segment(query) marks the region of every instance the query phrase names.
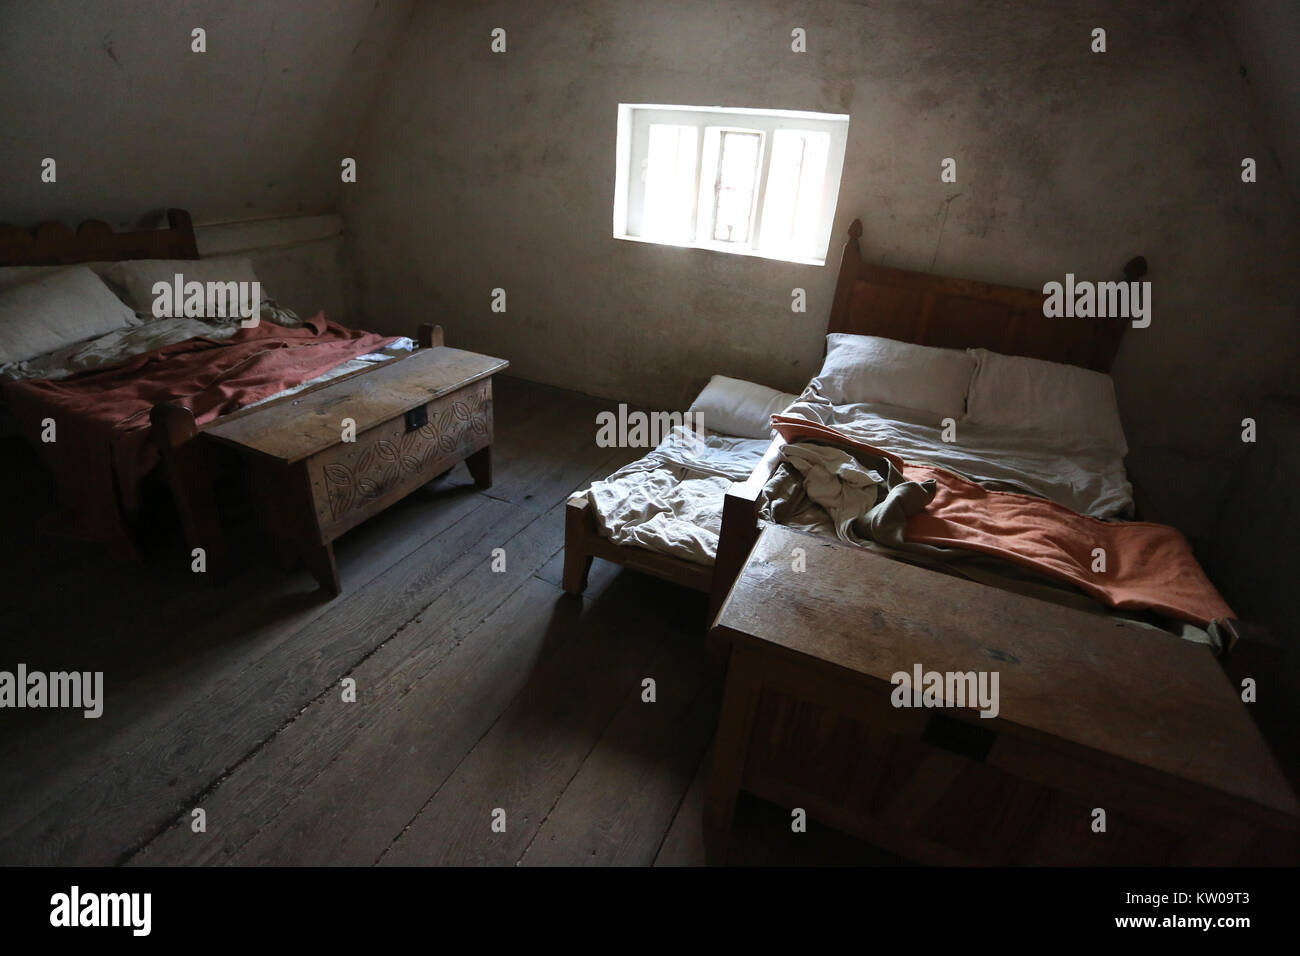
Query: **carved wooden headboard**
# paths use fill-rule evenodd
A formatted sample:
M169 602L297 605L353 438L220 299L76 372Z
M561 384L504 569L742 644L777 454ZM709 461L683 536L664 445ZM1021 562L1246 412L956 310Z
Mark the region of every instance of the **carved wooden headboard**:
M0 265L55 265L88 262L154 258L161 259L195 259L199 257L191 218L187 210L167 209L167 228L114 232L108 224L98 220L83 220L75 232L60 222L45 222L33 229L0 223Z
M1129 320L1118 318L1046 318L1043 313L1044 294L1039 290L997 285L863 263L860 253L861 220L853 220L845 246L827 330L885 337L919 344L954 349L976 348L1076 365L1108 373ZM1124 268L1125 280L1135 281L1146 272L1146 262L1138 256Z

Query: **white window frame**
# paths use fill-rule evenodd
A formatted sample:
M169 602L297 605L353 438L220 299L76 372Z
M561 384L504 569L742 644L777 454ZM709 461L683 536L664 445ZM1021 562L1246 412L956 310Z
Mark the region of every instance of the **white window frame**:
M613 235L618 239L712 250L824 266L831 237L846 148L849 115L800 111L637 104L618 104ZM774 134L781 129L828 133L830 139L817 238L812 248L804 251L807 256L769 254L761 249L762 221ZM712 229L701 222L700 202L705 193L702 178L707 127L761 133L759 171L755 194L755 206L749 243L711 242ZM696 238L689 243L642 236L645 192L644 171L649 149L649 126L653 123L696 127Z

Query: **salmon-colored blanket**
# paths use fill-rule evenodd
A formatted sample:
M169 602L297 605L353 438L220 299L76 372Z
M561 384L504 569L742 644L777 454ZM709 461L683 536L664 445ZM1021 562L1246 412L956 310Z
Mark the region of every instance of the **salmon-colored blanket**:
M322 312L295 329L264 322L241 329L227 339L193 338L137 355L120 364L58 380L36 379L5 384L5 395L21 433L37 449L55 477L64 511L56 522L60 530L134 550L126 523L136 510L140 483L158 461L158 450L150 439L150 410L158 402L174 401L191 408L199 425L316 377L350 359L381 349L395 338L346 328L325 319ZM54 421L54 441L44 440L47 419Z
M905 541L983 552L1072 584L1104 604L1118 609L1154 611L1204 627L1234 614L1201 569L1186 538L1173 527L1147 522L1109 522L1079 514L1046 499L1015 493L992 491L941 468L908 464L892 453L857 440L836 429L802 419L773 416L774 427L786 441L813 440L855 449L887 459L907 481L935 481L936 493L924 510L907 518Z

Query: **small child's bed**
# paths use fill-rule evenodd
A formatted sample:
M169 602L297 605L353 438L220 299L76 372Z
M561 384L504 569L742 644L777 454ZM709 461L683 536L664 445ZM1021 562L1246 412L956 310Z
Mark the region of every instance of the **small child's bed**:
M715 376L692 404L687 426L676 426L652 451L570 498L567 509L564 589L576 595L585 590L588 570L595 556L707 593L711 592L724 497L732 484L752 474L772 442L771 416L787 408L797 396L722 376Z

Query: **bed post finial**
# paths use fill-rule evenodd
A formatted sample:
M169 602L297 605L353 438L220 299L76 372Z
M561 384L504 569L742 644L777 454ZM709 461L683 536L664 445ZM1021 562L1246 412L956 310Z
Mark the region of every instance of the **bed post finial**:
M177 449L197 436L198 428L193 411L187 406L176 400L156 403L150 411L150 420L153 427L152 438L164 449Z
M827 331L833 332L842 330L844 321L849 309L853 286L858 276L861 260L859 242L863 230L861 219L855 218L849 226L849 237L844 246Z
M192 219L190 213L186 210L178 208L167 208L166 213L168 227L176 236L177 258L195 259L199 257Z
M444 334L442 326L431 323L424 323L419 326L416 341L420 348L427 348L444 346Z

